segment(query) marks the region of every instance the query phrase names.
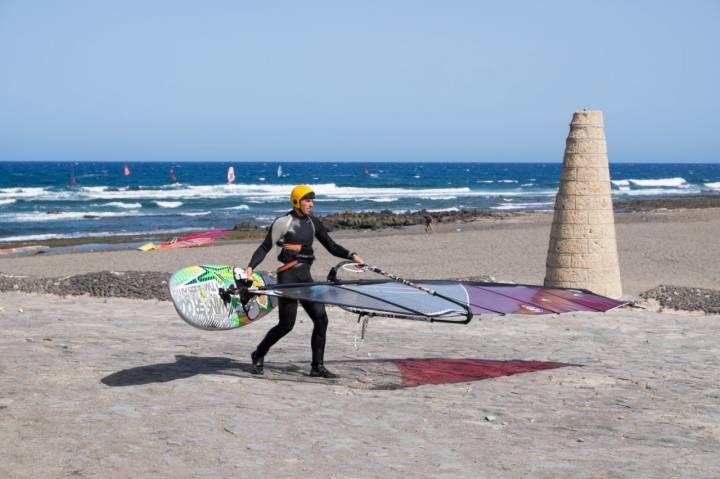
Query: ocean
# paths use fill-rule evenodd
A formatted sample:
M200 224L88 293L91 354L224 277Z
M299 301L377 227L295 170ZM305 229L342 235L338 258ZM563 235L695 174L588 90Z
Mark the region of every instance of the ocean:
M501 211L551 210L559 183L561 163L314 163L127 162L0 162L0 238L2 242L153 233L168 235L194 230L231 228L242 221L263 226L290 209L288 198L292 186L299 183L311 184L317 193L315 212L320 215L344 211L444 211L473 208ZM616 199L659 198L682 195L720 194L720 164L623 163L610 165L613 194ZM232 165L235 181L228 184L227 173Z

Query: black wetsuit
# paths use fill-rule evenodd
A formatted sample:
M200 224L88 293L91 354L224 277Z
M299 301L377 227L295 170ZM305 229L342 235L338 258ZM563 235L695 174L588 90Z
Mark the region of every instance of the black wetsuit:
M254 253L248 266L254 269L260 264L274 245L278 248L278 259L283 265L278 270L278 284L305 282L313 282L310 270L314 257L312 245L314 237L333 255L341 258L352 259L353 254L332 240L320 220L312 216L300 215L294 210L275 220L263 242ZM324 304L307 301L299 301L314 324L311 338L312 366L314 368L323 364L328 320ZM268 331L256 350L257 356L264 357L274 344L293 329L296 319L298 300L279 298L279 323Z

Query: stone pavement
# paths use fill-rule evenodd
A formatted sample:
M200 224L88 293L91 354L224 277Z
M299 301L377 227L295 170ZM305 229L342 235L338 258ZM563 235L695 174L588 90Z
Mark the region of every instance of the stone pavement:
M464 327L387 319L371 319L365 344L354 350L355 317L332 308L326 365L343 376L333 382L307 377L311 322L301 314L295 330L275 347L267 357L268 375L259 378L248 373L250 351L276 319L274 314L247 328L221 332L197 331L180 320L168 302L3 293L0 297L0 451L0 477L214 477L444 477L717 477L720 463L720 317L655 313L627 308L604 314L573 314L543 317L489 317Z

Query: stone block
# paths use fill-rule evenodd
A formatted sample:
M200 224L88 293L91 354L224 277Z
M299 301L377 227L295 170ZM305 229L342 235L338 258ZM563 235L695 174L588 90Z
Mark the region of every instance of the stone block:
M580 140L588 139L605 141L604 129L596 127L589 127L579 126L571 129L568 138Z
M577 140L570 138L566 141L565 154L607 154L606 142L603 140Z
M555 209L574 210L575 208L575 195L571 196L565 195L558 193L556 197L555 205Z
M575 199L575 209L584 210L605 210L611 208L612 206L611 198L607 195L595 195L591 196L577 196Z
M575 125L590 125L602 128L604 127L603 115L601 111L589 110L579 110L574 112L570 125L571 129Z
M578 175L578 168L572 167L566 167L562 169L560 181L561 179L561 185L563 181L569 181L576 180Z
M588 154L570 154L566 152L565 154L563 163L564 167L586 168L593 167L607 167L608 161L606 153Z
M559 190L562 194L571 195L580 195L584 196L593 195L605 195L610 194L610 187L608 182L594 181L566 181L561 184Z
M586 224L588 221L588 212L584 210L572 210L558 209L556 208L553 221L555 223L583 224Z
M565 223L553 223L551 227L551 238L574 238L574 225Z
M608 183L609 188L609 171L607 167L584 167L582 168L577 168L575 175L575 179L579 181L600 182Z
M568 239L556 239L554 247L554 252L558 254L569 254L588 253L588 240ZM598 241L597 239L592 241Z
M573 255L566 254L562 254L550 253L547 260L546 265L547 267L558 268L567 268L572 267L572 263Z
M602 259L601 255L597 254L579 254L572 256L571 265L574 268L589 269L594 270L590 272L593 273L602 266Z
M573 229L572 236L574 238L580 239L603 238L602 231L602 226L595 225L591 224L572 224Z
M588 271L584 269L570 268L564 268L558 270L558 280L561 281L575 283L579 283L587 281L587 277Z

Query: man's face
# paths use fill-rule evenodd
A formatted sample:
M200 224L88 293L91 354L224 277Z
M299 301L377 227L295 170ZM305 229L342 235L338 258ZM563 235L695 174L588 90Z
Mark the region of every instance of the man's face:
M307 216L311 214L313 208L314 200L312 199L307 198L303 198L300 202L300 204L299 209L302 214Z

